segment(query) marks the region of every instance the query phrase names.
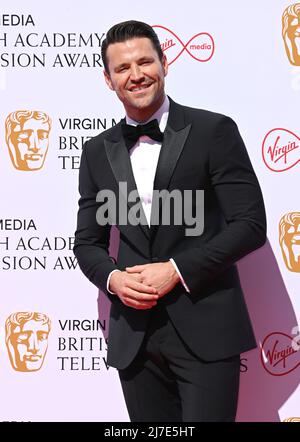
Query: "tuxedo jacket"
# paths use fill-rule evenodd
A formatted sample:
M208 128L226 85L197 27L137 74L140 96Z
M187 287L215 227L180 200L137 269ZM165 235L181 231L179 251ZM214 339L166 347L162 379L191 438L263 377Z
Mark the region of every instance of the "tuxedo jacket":
M85 143L82 154L79 175L79 187L80 197L74 251L81 269L90 281L107 294L111 302L108 344L108 364L119 369L126 368L134 359L142 343L152 310L138 310L124 305L117 296L107 292L106 286L109 273L115 269L124 270L126 266L156 262L163 262L173 258L190 292L186 291L181 283L158 301L164 305L175 328L191 351L204 360L212 361L229 357L254 348L256 343L235 264L241 258L264 244L266 239L266 223L264 205L260 187L237 127L233 120L224 115L180 105L170 99L169 115L156 170L153 189L158 190L192 190L191 205L195 204L195 190L204 190L204 228L202 234L197 236L186 236L186 224L177 225L170 216L170 225L161 224L148 226L145 222L124 225L115 220L120 236L120 241L117 259L113 260L108 254L111 225L98 225L96 217L97 211L102 203L95 200L99 190L108 189L114 192L117 204L125 195L119 194L119 182L127 182L127 192L137 190L129 154L122 135L121 122ZM137 201L127 203L128 212ZM141 217L145 216L139 199Z

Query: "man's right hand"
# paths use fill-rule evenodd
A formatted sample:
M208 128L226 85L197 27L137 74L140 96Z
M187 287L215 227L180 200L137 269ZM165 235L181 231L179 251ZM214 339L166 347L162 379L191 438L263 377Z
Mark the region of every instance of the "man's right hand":
M112 273L109 283L109 290L115 293L125 305L137 309L149 309L156 305L159 297L157 290L153 287L146 285L141 282L141 276L139 273L135 273L129 274L125 271L121 271Z

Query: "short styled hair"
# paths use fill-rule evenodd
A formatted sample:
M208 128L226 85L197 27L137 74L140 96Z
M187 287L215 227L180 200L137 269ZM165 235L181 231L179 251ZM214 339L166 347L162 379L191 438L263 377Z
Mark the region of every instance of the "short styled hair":
M39 321L43 323L41 325L48 324L49 330L50 332L51 326L51 321L49 317L45 314L36 312L18 312L10 315L7 319L5 324L6 332L6 342L9 340L11 335L16 327L20 326L21 327L27 322L31 320Z
M300 19L300 3L296 3L296 4L291 5L286 8L283 13L282 20L282 30L283 38L285 35L289 27L289 22L291 18L296 18Z
M109 74L107 51L109 45L114 43L123 42L135 38L147 38L151 40L152 44L158 55L161 62L163 59L163 53L160 42L157 35L151 26L143 22L132 20L119 23L110 28L106 35L106 37L103 41L101 47L101 55L105 71Z

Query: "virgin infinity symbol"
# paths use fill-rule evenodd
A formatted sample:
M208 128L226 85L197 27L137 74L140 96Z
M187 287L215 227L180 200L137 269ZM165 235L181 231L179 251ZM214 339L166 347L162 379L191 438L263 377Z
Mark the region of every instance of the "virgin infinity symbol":
M172 61L168 61L169 66L176 61L185 50L191 57L200 62L206 62L210 60L214 54L215 46L213 37L207 32L202 32L195 35L185 44L183 42L175 33L166 27L159 25L153 25L152 28L160 28L170 34L170 38L165 40L167 41L161 44L163 52L164 52L173 47L179 42L182 48ZM195 51L206 57L204 58L195 55ZM196 44L196 39L198 40ZM192 44L193 40L195 42ZM174 41L173 36L175 39Z

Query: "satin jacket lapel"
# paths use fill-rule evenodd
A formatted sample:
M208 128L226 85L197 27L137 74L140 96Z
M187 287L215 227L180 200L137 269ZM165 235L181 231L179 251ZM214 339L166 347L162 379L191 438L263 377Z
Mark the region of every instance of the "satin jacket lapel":
M157 167L154 182L154 189L159 191L168 188L172 176L177 163L178 162L188 136L191 128L191 124L186 124L184 118L184 113L182 107L173 102L169 96L170 104L170 108L168 122L164 134L164 138L160 153ZM152 209L151 216L151 241L153 241L155 233L156 233L158 226L152 223L156 217ZM153 209L155 205L152 204ZM161 207L162 207L164 202L163 201Z
M169 116L159 157L154 182L154 190L162 190L168 188L172 175L183 149L191 128L191 124L186 124L184 117L184 112L182 107L169 98L170 104ZM134 190L138 196L137 188L133 173L130 159L121 131L120 124L115 127L113 138L108 138L104 140L106 152L111 168L117 183L123 182L127 182L127 195L123 195L127 203L129 210L136 204L138 204L141 216L142 223L138 224L145 237L152 242L158 226L151 224L149 228L140 198L133 202L128 202L128 194ZM154 214L151 211L151 220ZM120 226L121 231L123 226Z
M127 183L127 195L122 192L124 198L127 203L129 211L135 204L139 208L141 219L141 223L138 224L145 236L149 239L150 237L150 231L139 195L136 201L128 202L128 194L133 191L138 195L138 192L132 169L130 158L120 130L118 130L118 140L105 139L104 143L108 160L117 183L123 182ZM121 230L122 226L120 226Z

